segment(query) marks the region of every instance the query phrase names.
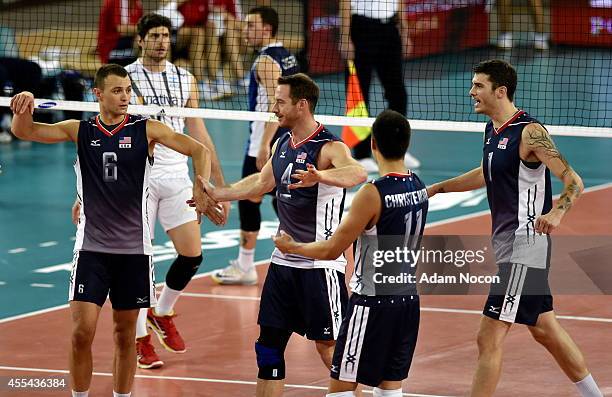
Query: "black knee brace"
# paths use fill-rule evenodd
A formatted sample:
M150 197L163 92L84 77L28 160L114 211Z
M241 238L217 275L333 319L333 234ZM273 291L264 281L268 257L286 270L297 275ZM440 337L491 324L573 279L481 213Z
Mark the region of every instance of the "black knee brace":
M258 378L266 380L280 380L285 378L285 365L284 354L291 332L287 330L261 326L260 329L260 335L255 344L255 348L258 368Z
M202 255L195 257L190 257L179 255L171 265L166 276L166 285L173 290L182 291L196 273L202 261Z
M261 219L261 215L260 208L261 203L256 203L249 200L240 200L238 204L239 213L240 221L240 229L244 231L251 232L256 232L260 230Z

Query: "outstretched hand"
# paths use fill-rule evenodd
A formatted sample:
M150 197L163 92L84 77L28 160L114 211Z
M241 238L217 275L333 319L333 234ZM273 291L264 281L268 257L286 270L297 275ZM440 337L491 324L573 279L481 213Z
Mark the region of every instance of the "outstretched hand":
M288 185L288 188L291 189L304 188L313 186L318 183L321 182L322 178L321 171L317 170L315 166L311 164L306 164L306 171L302 170L296 170L296 173L292 174L291 177L298 180L300 182L293 183Z
M218 203L213 200L209 196L205 194L206 199L205 199L208 203L204 210L198 210L198 206L194 197L185 202L191 207L195 207L195 210L198 217L198 224L202 223L201 222L202 215L206 216L212 222L217 226L221 226L226 224L227 219L226 214L226 210L222 204L223 203Z
M211 195L207 188L210 183L200 176L198 176L198 180L194 185L194 194L192 199L186 201L188 205L195 208L198 215L198 223L201 223L201 215L203 214L217 226L225 224L226 220L226 212L223 206L216 201Z
M202 188L206 193L209 196L214 200L215 200L215 186L209 181L203 178L202 176L198 175L196 184Z

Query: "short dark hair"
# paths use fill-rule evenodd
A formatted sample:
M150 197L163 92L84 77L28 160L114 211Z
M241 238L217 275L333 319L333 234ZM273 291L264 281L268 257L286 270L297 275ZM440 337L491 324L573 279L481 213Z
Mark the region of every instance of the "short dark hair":
M299 73L291 75L278 77L278 85L290 85L290 95L293 104L297 103L300 99L304 99L308 101L310 110L313 115L314 113L319 96L319 87L310 77L303 73Z
M170 19L164 16L157 14L153 13L149 13L140 18L137 24L137 32L141 39L144 39L149 30L162 26L168 28L168 32L172 32L172 23Z
M254 7L249 10L248 14L255 14L260 15L261 19L263 23L269 25L272 29L271 33L273 38L277 34L279 23L279 17L277 12L274 8L265 6L261 6L259 7Z
M100 67L97 71L95 75L94 82L94 87L99 89L103 89L105 79L110 75L115 75L121 77L127 77L128 75L127 71L123 66L116 64L107 64Z
M513 101L514 95L516 90L518 79L516 70L511 64L503 60L493 59L481 62L473 68L474 73L480 73L488 75L489 79L493 84L493 90L504 85L507 89L508 100Z
M408 121L405 116L395 111L387 109L378 115L375 120L372 127L372 133L379 151L385 159L395 160L403 158L409 146L411 133L411 129Z

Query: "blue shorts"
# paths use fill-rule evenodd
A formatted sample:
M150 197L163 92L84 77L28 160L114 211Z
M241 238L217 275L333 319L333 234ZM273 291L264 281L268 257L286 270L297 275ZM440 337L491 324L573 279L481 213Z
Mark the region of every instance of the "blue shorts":
M548 282L548 268L542 269L530 268L524 265L518 264L505 263L499 265L498 275L501 283L491 285L490 293L483 309L483 314L488 317L505 322L524 324L530 326L536 326L539 315L553 310L553 301Z
M315 269L302 269L271 263L263 286L258 319L258 325L287 330L305 336L311 340L333 340L337 338L348 298L348 295L344 280L344 274L336 270L319 268Z
M383 381L400 381L407 378L416 346L420 317L419 297L414 295L364 296L353 293L349 301L347 314L342 323L332 362L331 377L340 381L353 382L375 387Z
M111 301L114 310L126 310L152 307L156 305L155 283L152 256L135 254L115 254L86 251L77 251L74 255L70 278L69 301L77 301L90 302L102 307L108 295Z

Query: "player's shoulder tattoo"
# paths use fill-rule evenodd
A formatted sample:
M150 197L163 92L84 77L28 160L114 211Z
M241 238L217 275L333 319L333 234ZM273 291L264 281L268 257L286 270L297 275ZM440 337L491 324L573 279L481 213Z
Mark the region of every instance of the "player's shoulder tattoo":
M570 168L567 162L556 147L549 132L539 123L532 123L525 127L522 138L527 146L533 151L544 155L551 159L556 158L560 159L567 168Z

